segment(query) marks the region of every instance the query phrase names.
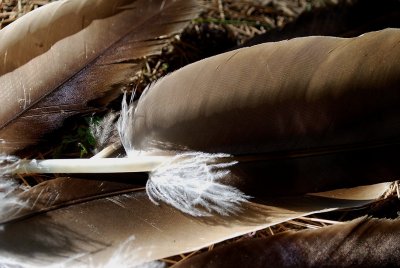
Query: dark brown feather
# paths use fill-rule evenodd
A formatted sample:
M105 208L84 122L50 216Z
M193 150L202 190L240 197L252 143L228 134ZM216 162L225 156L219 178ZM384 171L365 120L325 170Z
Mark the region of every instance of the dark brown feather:
M382 31L372 32L356 38L308 37L273 43L268 43L224 53L187 66L162 79L148 89L139 101L134 118L133 142L136 150L188 150L234 154L241 163L234 170L236 177L228 181L253 196L263 196L280 195L283 188L286 194L296 194L396 180L400 177L400 169L396 159L400 138L400 92L398 88L400 81L400 29L388 29Z
M12 153L38 141L42 135L59 127L66 117L79 113L93 111L96 100L103 104L120 93L120 89L129 85L129 79L140 66L138 59L158 52L163 44L168 40L165 36L175 33L200 11L198 1L170 1L120 0L116 1L94 0L67 0L53 3L30 13L0 31L0 82L1 86L0 97L1 102L0 123L0 153Z
M364 218L360 218L353 221L319 229L295 232L287 232L267 238L255 239L229 244L190 258L172 267L180 268L187 267L200 267L292 267L398 267L400 263L400 219L392 220Z
M363 206L380 197L388 186L384 184L363 188L324 193L319 196L301 196L294 198L278 198L264 204L250 203L244 207L241 213L227 217L220 216L201 218L192 217L164 204L157 206L149 200L144 189L136 184L147 178L141 174L130 174L128 180L117 182L101 175L97 176L97 180L92 180L73 178L60 178L44 182L18 195L19 200L28 202L23 208L16 206L6 214L0 214L0 263L4 265L10 264L25 265L40 265L59 264L67 262L69 266L82 265L103 266L114 257L131 261L131 265L192 251L242 234L261 229L291 219L327 209ZM110 178L115 181L115 175ZM8 202L3 197L2 202ZM109 181L100 181L104 178Z

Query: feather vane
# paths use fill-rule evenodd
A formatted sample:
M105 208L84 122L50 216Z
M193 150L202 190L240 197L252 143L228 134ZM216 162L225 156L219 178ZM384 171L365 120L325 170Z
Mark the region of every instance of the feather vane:
M161 38L175 33L200 11L199 1L171 1L119 0L115 1L95 0L66 0L52 3L30 13L0 31L0 83L2 87L0 93L1 104L0 119L0 151L9 154L21 149L38 141L45 134L61 126L64 119L74 114L92 111L96 108L96 103L101 106L119 95L119 89L129 86L129 78L141 67L139 59L144 56L157 53L169 38Z

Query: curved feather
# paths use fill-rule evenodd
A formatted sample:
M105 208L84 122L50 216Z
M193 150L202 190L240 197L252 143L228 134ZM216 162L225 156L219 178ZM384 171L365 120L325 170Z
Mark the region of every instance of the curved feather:
M396 139L400 133L399 100L400 64L397 60L400 54L400 29L388 29L381 31L369 33L356 38L308 37L273 43L267 43L214 56L187 66L162 79L149 88L138 103L133 121L134 127L133 139L135 148L139 150L169 146L174 149L179 145L195 151L222 152L236 154L312 151L349 145L383 141L391 138Z
M267 196L284 194L295 194L341 188L395 180L400 177L400 170L396 156L400 143L400 92L398 88L400 81L400 29L388 29L366 34L356 38L308 37L244 48L219 55L191 64L163 78L147 89L139 101L132 120L132 137L134 150L187 150L235 154L240 164L232 169L235 177L228 182L237 186L247 194L254 196Z
M314 195L291 198L277 198L261 204L251 203L245 206L243 211L233 216L216 216L208 219L192 217L164 204L156 205L150 201L142 187L128 182L145 180L146 176L129 174L126 179L118 181L102 181L99 175L96 180L69 178L63 178L47 181L19 194L19 199L27 205L5 214L0 215L0 263L38 266L67 263L67 266L100 267L109 261L111 257L131 260L134 265L198 249L243 234L257 230L291 219L321 211L365 205L378 198L384 193L389 185L383 184ZM120 246L126 244L129 250L120 250Z
M156 53L167 40L166 36L175 33L200 11L198 1L171 1L119 0L115 1L99 0L66 0L52 3L30 13L0 31L0 82L1 86L0 97L2 108L0 114L0 152L11 153L38 141L43 134L59 127L65 118L80 112L86 112L94 109L93 102L105 103L120 93L118 89L128 86L129 79L140 66L138 58Z
M400 262L400 246L399 242L400 230L400 219L394 220L366 218L360 218L349 222L313 230L308 230L296 232L287 232L267 238L254 239L230 244L193 257L184 261L172 267L209 267L231 267L235 266L244 267L393 267L397 266Z

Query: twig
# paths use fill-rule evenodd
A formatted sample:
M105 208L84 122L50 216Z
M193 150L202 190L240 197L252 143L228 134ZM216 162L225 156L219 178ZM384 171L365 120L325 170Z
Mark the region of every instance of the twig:
M225 16L223 6L222 0L217 0L218 8L220 16L221 19L224 20L225 20Z
M121 145L119 143L115 143L106 147L98 153L92 157L91 158L91 159L95 159L104 158L108 157L121 148Z
M333 225L336 224L343 224L343 222L339 221L328 220L324 219L317 218L303 217L299 217L298 219L306 220L311 221L322 223L325 223Z
M304 227L311 229L318 229L322 227L320 226L309 224L303 223L291 220L286 222L287 223L288 223L299 226Z

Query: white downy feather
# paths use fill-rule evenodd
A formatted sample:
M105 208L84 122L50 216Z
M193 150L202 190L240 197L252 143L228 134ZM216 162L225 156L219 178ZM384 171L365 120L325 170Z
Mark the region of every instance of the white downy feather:
M119 115L119 113L115 112L110 112L105 115L103 119L98 122L96 122L92 119L90 123L89 129L91 133L95 139L96 143L95 153L97 153L111 144L118 143L119 139L117 130L115 126L115 122Z
M211 154L199 152L191 152L177 155L151 172L146 186L146 190L149 197L156 205L160 201L164 202L176 208L185 213L195 216L210 216L214 213L225 215L234 214L239 212L242 204L250 198L234 187L220 183L221 179L228 176L229 172L227 168L237 163L235 161L221 162L221 158L229 158L231 155L223 154ZM120 117L118 121L118 130L122 143L127 154L128 158L150 152L144 152L136 151L133 145L133 121L135 106L131 100L128 106L125 95L122 102L122 107Z
M117 122L117 128L120 138L122 144L128 157L131 155L136 153L134 149L132 140L134 131L133 130L133 121L134 111L136 107L133 101L134 92L128 105L126 98L126 92L123 97L121 108L120 116Z
M15 194L16 190L20 189L20 185L11 178L9 178L7 174L18 166L19 160L17 157L0 155L0 215L10 215L27 205L26 203L20 200Z
M0 154L0 176L9 175L7 174L12 174L13 172L18 166L20 162L20 159L17 157L8 155Z
M160 200L192 216L210 216L216 213L222 215L237 214L241 209L242 204L248 201L249 197L234 187L221 183L221 179L229 180L230 172L228 168L237 163L226 154L211 154L200 152L189 152L165 156L166 152L159 152L158 156L152 152L135 151L133 144L134 134L132 125L135 106L131 100L129 106L124 95L120 117L117 123L117 127L121 142L125 149L128 157L135 164L141 161L148 164L150 160L146 160L142 157L152 153L151 159L164 158L151 168L147 167L145 170L150 172L146 188L149 197L156 205ZM0 160L1 173L6 174L28 171L36 172L75 173L85 173L89 167L95 167L95 171L104 170L105 164L98 163L102 159L89 161L76 159L68 160L46 160L38 161L34 160L28 161L9 156L4 156ZM113 165L106 171L113 172L121 172L116 165L115 160L110 159ZM9 204L17 204L18 200L11 196L7 198ZM3 197L8 196L10 191L3 191ZM7 209L4 204L2 209Z
M229 175L229 171L224 169L238 163L234 161L223 163L218 163L221 158L227 158L231 156L224 154L211 154L196 152L194 153L187 153L178 155L171 160L166 162L150 173L146 186L146 190L149 197L154 203L161 201L169 204L183 212L195 216L210 216L215 212L222 215L228 215L240 212L242 203L246 202L250 198L234 187L220 183L219 181Z
M26 202L22 201L14 194L16 190L17 190L21 187L16 182L10 179L4 178L0 178L0 215L11 215L27 205Z

